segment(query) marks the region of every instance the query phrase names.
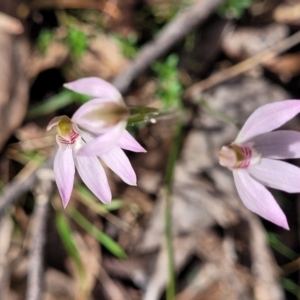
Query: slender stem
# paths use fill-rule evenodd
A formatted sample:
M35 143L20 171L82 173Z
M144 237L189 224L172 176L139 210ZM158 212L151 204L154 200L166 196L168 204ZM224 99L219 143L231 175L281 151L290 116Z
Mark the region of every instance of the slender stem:
M167 191L167 193L165 197L165 236L167 249L168 263L168 283L166 293L166 299L169 300L173 300L175 297L175 292L176 288L175 281L175 276L174 255L173 251L172 224L172 214L171 212L172 208L172 204L170 195Z
M165 197L165 237L167 250L168 262L168 274L169 280L166 293L166 300L173 300L175 297L175 292L176 288L175 281L174 251L173 249L172 226L172 197L171 197L173 181L173 177L175 165L179 154L181 137L182 129L182 125L179 121L177 128L171 150L168 159L166 172L165 177L165 188L166 192Z

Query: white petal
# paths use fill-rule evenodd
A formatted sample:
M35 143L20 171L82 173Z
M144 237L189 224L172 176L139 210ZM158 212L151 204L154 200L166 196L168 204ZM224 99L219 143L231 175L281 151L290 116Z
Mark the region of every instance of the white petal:
M79 174L83 181L86 185L103 203L108 204L111 202L112 197L110 188L107 179L105 172L100 162L96 156L79 156L75 155L74 160L75 158L75 164Z
M126 124L128 115L128 109L123 105L112 102L105 101L98 99L94 99L89 101L84 104L76 111L72 117L72 122L78 125L82 128L89 131L95 134L100 134L109 130L113 126L126 120L125 124Z
M54 170L55 178L57 185L62 201L64 208L66 207L70 199L73 187L74 179L75 169L72 150L70 147L59 147L54 160Z
M256 213L267 220L276 224L286 229L290 229L289 228L285 215L272 195L264 186L255 180L250 176L246 170L238 170L233 172L234 179L237 190L240 197L246 207L250 210Z
M113 85L106 81L100 78L96 77L90 77L86 78L83 78L63 85L65 86L65 87L78 93L89 95L93 97L104 99L111 101L119 102L123 102L122 97L120 93Z
M120 147L114 147L112 150L103 155L101 155L101 158L111 170L115 172L123 181L130 185L136 185L136 175L127 156L125 154L121 149Z
M270 159L262 158L261 163L257 165L249 167L248 171L251 176L263 184L272 188L280 190L291 193L300 193L300 168L288 163L276 160Z
M262 106L254 111L250 116L240 131L234 143L242 143L262 134L269 132L281 126L285 123L291 119L300 112L300 100L286 100L282 101L268 104Z
M123 149L135 152L147 152L131 135L127 130L124 130L119 140L118 145Z
M263 134L252 139L251 142L253 146L257 151L261 153L263 157L270 158L281 159L296 158L300 158L300 132L288 130L282 130L280 131L276 131Z
M78 155L91 156L101 156L106 153L108 152L116 146L117 146L120 138L124 130L124 122L122 122L117 125L113 127L108 131L107 132L87 141L85 145L78 151ZM84 134L83 137L85 137Z

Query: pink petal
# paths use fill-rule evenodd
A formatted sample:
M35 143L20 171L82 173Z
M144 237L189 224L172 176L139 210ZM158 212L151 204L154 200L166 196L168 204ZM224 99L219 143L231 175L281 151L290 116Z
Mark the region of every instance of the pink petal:
M79 174L81 178L86 185L94 194L98 198L105 204L110 204L112 196L105 172L100 162L96 156L89 157L85 156L79 156L75 155L75 164Z
M287 100L274 103L267 104L262 106L254 111L247 120L236 138L235 143L241 143L249 140L261 134L269 132L279 127L288 121L300 112L300 100Z
M54 171L56 183L61 197L64 208L66 207L70 199L73 187L75 170L72 149L68 147L64 148L63 147L59 147L54 159Z
M111 127L111 129L105 133L101 135L96 137L90 141L86 141L87 143L79 150L77 154L79 155L86 156L101 156L106 153L108 152L117 145L121 135L124 130L124 126L123 122L113 127Z
M287 130L280 131L276 131L263 134L252 139L251 142L256 150L261 153L263 157L270 158L281 159L296 158L300 158L300 132Z
M122 97L120 93L113 85L106 81L100 78L94 77L90 77L86 78L83 78L63 85L65 87L78 93L89 95L93 97L109 100L107 101L122 102L123 102Z
M288 223L285 215L272 195L264 186L255 180L250 176L246 170L238 170L233 172L235 183L238 193L245 206L250 210L254 212L273 223L286 229L289 229Z
M131 135L127 130L124 130L123 134L122 134L118 143L118 146L126 150L129 150L135 152L147 152Z
M137 178L136 177L135 171L134 171L128 158L125 154L121 149L120 147L114 147L113 149L105 154L101 155L101 158L109 168L113 171L125 182L130 185L136 185Z
M98 99L92 99L84 104L76 111L72 117L72 122L87 130L96 134L99 134L107 131L110 130L110 126L107 121L100 118L90 117L88 117L88 113L89 114L95 113L97 117L97 111L101 112L101 108L105 109L106 105L111 103L116 106L119 106L114 103L114 102Z
M280 190L290 193L300 193L300 168L288 163L276 160L263 158L260 164L247 168L250 175L261 183L269 187Z

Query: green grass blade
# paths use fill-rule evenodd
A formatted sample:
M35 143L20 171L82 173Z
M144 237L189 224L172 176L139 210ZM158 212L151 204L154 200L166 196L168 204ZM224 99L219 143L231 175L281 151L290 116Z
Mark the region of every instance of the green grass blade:
M199 105L209 114L213 117L224 122L231 124L237 127L237 128L241 128L241 127L235 119L213 108L203 99L202 98L199 102Z
M127 258L126 254L122 248L112 239L107 235L101 231L97 228L90 222L80 213L74 208L69 208L68 212L75 222L95 238L108 250L114 255L119 258Z
M55 222L59 235L66 250L69 255L74 261L78 269L80 276L83 277L84 275L84 270L82 262L78 251L72 236L72 231L65 216L62 214L58 212L56 212Z
M281 242L275 234L269 233L268 234L268 241L271 246L271 247L284 256L290 259L291 260L298 258L298 254Z
M29 108L28 112L26 116L26 119L31 119L36 117L45 115L51 113L56 112L56 111L65 107L72 103L77 102L81 104L87 101L90 97L85 95L79 94L69 90L62 90L61 92L54 96L48 99Z
M176 132L173 139L173 143L169 153L166 171L164 179L164 185L166 189L165 202L164 224L165 230L165 237L167 250L168 260L168 280L169 280L166 292L166 299L171 300L175 298L176 288L175 272L174 255L173 243L172 226L172 191L174 171L179 154L180 150L180 146L182 143L182 138L183 128L181 122L178 122Z
M99 202L99 201L85 186L81 185L75 185L75 190L83 203L94 211L99 214L105 214L105 213L117 210L125 206L127 204L122 200L112 200L112 202L108 205L103 204Z
M289 292L293 294L298 298L296 299L300 299L300 289L299 285L298 285L291 280L287 278L282 278L281 280L281 284L284 289Z

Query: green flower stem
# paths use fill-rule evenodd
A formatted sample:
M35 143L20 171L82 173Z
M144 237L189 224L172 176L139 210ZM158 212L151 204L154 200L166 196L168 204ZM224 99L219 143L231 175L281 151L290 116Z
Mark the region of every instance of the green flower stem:
M172 200L171 196L172 192L173 180L174 170L177 159L179 155L182 133L182 125L180 121L178 124L173 143L168 159L166 172L165 177L165 213L164 217L165 219L165 237L167 250L168 262L168 272L169 280L166 293L166 300L173 300L175 297L176 286L175 283L175 277L174 254L173 248L172 227Z

